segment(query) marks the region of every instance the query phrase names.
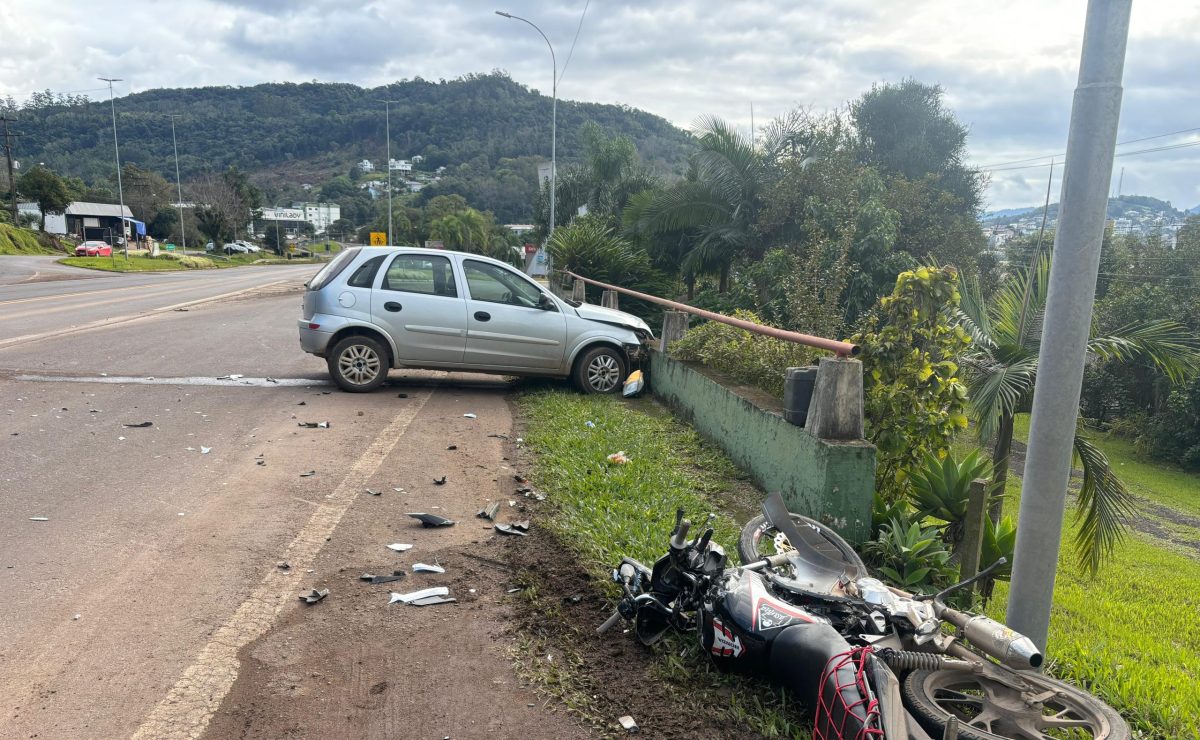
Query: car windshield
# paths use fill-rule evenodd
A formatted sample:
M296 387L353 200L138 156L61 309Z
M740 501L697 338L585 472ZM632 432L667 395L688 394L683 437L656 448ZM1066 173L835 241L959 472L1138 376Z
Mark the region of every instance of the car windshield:
M316 274L307 286L308 290L319 290L344 270L354 259L361 250L357 248L351 248L342 252Z

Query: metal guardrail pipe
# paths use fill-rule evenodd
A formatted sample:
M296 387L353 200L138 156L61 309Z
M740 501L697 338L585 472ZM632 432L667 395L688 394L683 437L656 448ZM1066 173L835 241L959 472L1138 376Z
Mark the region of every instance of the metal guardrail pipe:
M858 355L862 348L854 344L761 325L654 296L594 280L564 270L560 272L582 281L605 289L617 291L633 297L746 330L755 333L834 352L839 357Z

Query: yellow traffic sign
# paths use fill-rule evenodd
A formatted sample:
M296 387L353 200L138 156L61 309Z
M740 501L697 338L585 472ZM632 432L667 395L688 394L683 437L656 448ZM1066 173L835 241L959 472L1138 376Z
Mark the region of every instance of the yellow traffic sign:
M387 244L387 237L385 232L370 232L370 245L375 246L383 246Z

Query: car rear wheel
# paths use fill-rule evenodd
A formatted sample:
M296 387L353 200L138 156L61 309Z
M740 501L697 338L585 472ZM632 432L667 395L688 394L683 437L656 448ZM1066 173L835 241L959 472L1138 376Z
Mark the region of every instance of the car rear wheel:
M618 391L627 373L626 360L622 353L612 347L600 346L584 352L576 364L573 379L579 389L588 394L606 394Z
M387 352L378 340L366 336L350 336L338 342L326 359L331 377L342 390L350 392L369 392L378 388L386 381L388 368Z

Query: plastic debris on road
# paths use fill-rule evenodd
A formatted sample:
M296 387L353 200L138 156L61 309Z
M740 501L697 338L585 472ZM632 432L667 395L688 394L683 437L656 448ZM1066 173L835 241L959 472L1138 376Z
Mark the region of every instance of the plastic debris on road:
M304 601L308 604L313 604L319 602L330 594L329 588L320 590L312 589L308 594L299 594L299 599Z
M276 564L277 568L283 571L290 570L291 566L287 561L281 561Z
M138 423L123 423L123 427L128 428L147 428L153 426L153 422L149 421L146 421Z
M452 444L447 447L447 450L451 451L456 450L458 449L457 445L453 444Z
M200 449L201 454L209 454L212 448L211 447L207 447L201 446Z
M330 428L331 424L327 420L322 422L299 422L297 426L304 428L318 428L323 429Z
M445 569L439 565L433 565L422 563L414 563L411 569L415 572L440 573L445 573Z
M455 603L456 599L452 597L447 597L434 596L410 602L410 605L419 607L449 603Z
M429 528L434 527L443 527L455 525L455 521L433 514L409 512L407 515L421 521L423 527Z
M588 428L594 428L597 426L596 425L593 421L589 420L585 422L585 426Z
M377 576L369 573L365 573L360 576L360 580L365 581L372 585L393 582L403 580L406 576L405 572L395 569L391 575L387 575Z
M219 380L236 380L240 379L245 376L241 374L229 374L231 375L221 376L216 377Z
M444 485L447 480L447 476L443 476L439 479L434 479L433 481L435 485Z
M493 526L496 530L504 534L522 536L526 536L529 524L528 522L523 522L524 527L517 526L519 523L498 523Z
M382 496L382 490L378 491L373 490L368 488L369 489L364 489L366 493L373 496Z
M496 501L488 504L477 513L477 517L490 520L494 520L500 506L500 502Z
M475 419L477 418L477 415L473 413L465 413L463 416L464 418Z
M49 521L49 517L39 516L28 517L30 521L39 521L37 522Z
M387 546L390 549L397 552L403 552L409 550L414 546L411 544L395 543Z
M625 464L631 461L630 460L625 451L619 451L607 456L607 461L614 464Z
M398 602L409 603L432 597L444 597L449 595L449 591L447 587L443 586L436 586L404 594L392 592L389 604Z
M623 396L627 398L635 397L641 393L645 385L644 376L642 370L636 370L629 375L623 386Z
M311 477L316 475L316 471L315 470L311 470L300 474L300 477Z
M629 715L618 718L619 723L623 729L632 734L638 732L639 728L634 719Z

